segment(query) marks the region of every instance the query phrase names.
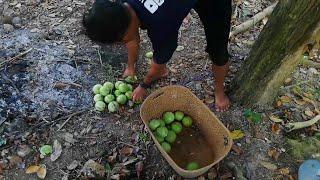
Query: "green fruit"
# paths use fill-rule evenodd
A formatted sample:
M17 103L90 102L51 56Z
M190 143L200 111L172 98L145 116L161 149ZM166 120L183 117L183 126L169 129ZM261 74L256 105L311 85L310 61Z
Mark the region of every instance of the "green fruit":
M120 84L124 84L125 83L121 81L117 81L115 84L115 88L118 89Z
M171 151L171 145L170 144L166 142L162 142L161 145L164 150L168 153Z
M176 111L175 114L175 119L179 121L181 121L183 118L184 117L184 113L180 111Z
M160 136L164 138L168 135L168 129L165 127L159 127L156 129L156 133L159 137Z
M115 90L114 93L115 96L117 97L122 94L120 90Z
M129 76L125 78L125 81L128 83L132 84L136 82L137 80L137 76Z
M170 112L166 112L163 114L163 118L166 124L169 124L173 122L175 118L174 113Z
M95 104L95 109L102 112L102 110L103 112L106 106L106 104L102 101L97 101Z
M102 86L99 91L101 92L99 93L103 96L104 96L108 95L110 91L106 86Z
M115 99L114 95L110 94L104 97L104 101L107 103L109 103L115 100Z
M172 144L172 142L173 144L176 139L176 135L174 131L169 130L167 136L165 138L166 141Z
M172 131L173 131L177 134L179 134L182 130L182 126L180 122L174 122L171 126Z
M118 88L122 93L124 93L128 91L128 87L127 84L123 83L119 85Z
M164 140L164 138L160 136L157 135L155 136L159 143L162 143Z
M119 95L116 99L116 100L119 104L124 105L127 101L127 97L124 95L123 94Z
M149 122L149 126L151 130L156 130L160 125L160 121L158 119L154 119Z
M109 112L115 112L119 110L119 104L115 101L113 101L108 104L108 108Z
M50 145L44 145L40 148L40 152L43 156L51 154L53 151L52 146Z
M132 100L133 92L131 91L127 91L125 94L128 100Z
M190 127L192 125L192 121L191 117L187 116L185 116L182 120L182 124L186 127Z
M160 121L160 127L165 127L165 123L162 119L158 120Z
M92 90L94 94L99 94L100 92L100 88L103 86L101 84L97 84L93 86Z
M106 82L102 85L106 87L111 91L112 89L113 91L114 85L114 84L110 82Z
M145 56L146 57L150 59L153 57L153 53L154 52L150 51L146 53Z
M94 100L95 102L99 101L103 101L103 96L101 94L97 94L94 96Z
M133 86L131 84L127 84L128 90L129 91L133 91Z
M199 164L195 162L190 162L192 163L188 163L186 167L187 170L194 170L199 169Z

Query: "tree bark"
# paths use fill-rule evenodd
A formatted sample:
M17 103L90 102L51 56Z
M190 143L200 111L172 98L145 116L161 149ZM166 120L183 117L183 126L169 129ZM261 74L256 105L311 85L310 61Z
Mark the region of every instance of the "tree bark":
M320 0L280 0L275 8L268 21L261 33L258 39L254 44L250 52L241 69L236 75L232 85L231 93L234 99L244 105L255 105L253 104L266 105L272 103L280 87L288 76L290 75L301 59L304 45L311 39L314 39L320 43Z

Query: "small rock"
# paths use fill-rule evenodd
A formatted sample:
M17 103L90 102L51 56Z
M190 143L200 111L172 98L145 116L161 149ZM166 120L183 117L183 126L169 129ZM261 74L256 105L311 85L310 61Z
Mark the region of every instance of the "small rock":
M12 25L17 28L20 28L22 26L21 19L20 17L14 17L12 20Z
M285 81L285 83L287 86L290 82L291 84L292 79L291 78L287 78Z
M31 151L31 148L29 146L25 145L21 145L18 150L17 153L20 157L24 157L28 155Z
M79 164L79 162L75 160L68 166L67 167L68 170L72 170L76 168Z
M66 133L62 136L64 136L64 140L69 143L72 144L76 144L74 143L79 142L75 139L74 139L72 134L70 133Z
M203 90L202 89L201 83L196 83L195 88L197 91Z
M208 174L208 179L211 180L215 179L217 177L217 173L214 169L212 172L211 170Z
M99 129L97 128L95 128L91 130L91 133L95 134L99 132Z
M104 176L105 172L104 166L103 166L100 164L96 162L91 159L89 159L84 165L81 171L82 172L88 176L94 178L96 174L102 177Z
M177 82L177 79L175 78L171 78L171 80L169 81L173 82Z
M309 68L308 72L311 74L315 74L315 75L320 73L317 71L318 70L312 67L310 68Z
M4 24L3 26L5 33L9 33L13 31L14 31L14 27L10 24Z
M11 24L12 22L12 17L8 16L1 16L0 21L1 24Z

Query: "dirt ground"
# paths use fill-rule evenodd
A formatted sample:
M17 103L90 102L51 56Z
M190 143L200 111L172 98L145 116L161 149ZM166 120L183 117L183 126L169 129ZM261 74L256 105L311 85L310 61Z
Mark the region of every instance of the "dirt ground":
M26 168L32 165L44 164L47 170L46 179L120 179L181 179L162 157L144 127L139 115L139 106L123 109L117 114L95 112L93 108L93 97L91 89L94 84L117 80L125 68L126 50L122 45L100 46L90 41L83 33L81 22L83 13L90 5L90 1L67 0L57 1L29 0L20 1L10 0L0 0L0 130L1 134L0 141L1 156L0 161L0 173L2 179L37 179L36 174L26 174ZM228 156L198 179L240 179L242 175L248 179L296 179L299 165L302 159L296 159L288 153L291 147L286 144L286 138L304 138L312 136L319 131L319 124L288 134L285 129L287 122L308 120L316 115L320 100L319 69L303 64L297 68L281 89L273 107L255 108L253 110L262 114L262 121L258 123L251 122L244 115L245 108L234 102L229 112L219 113L214 111L213 84L210 60L204 51L205 47L204 31L196 13L191 11L180 29L179 44L185 48L176 52L168 65L170 72L168 77L159 81L151 90L173 84L182 85L190 89L211 108L230 131L237 130L244 132L244 137L235 140L234 145ZM231 68L226 83L227 87L244 60L267 19L265 19L250 30L230 39ZM260 0L254 1L239 1L234 1L233 25L237 25L269 6L273 2ZM151 61L143 55L152 50L145 31L141 31L142 39L138 65L138 78L142 78L149 66ZM53 144L57 139L62 148L61 156L53 162L50 157L40 158L39 148L45 144ZM312 49L304 57L320 63L318 49ZM276 116L283 121L279 122L269 119L270 115ZM90 163L96 165L90 169ZM310 101L302 98L307 97Z

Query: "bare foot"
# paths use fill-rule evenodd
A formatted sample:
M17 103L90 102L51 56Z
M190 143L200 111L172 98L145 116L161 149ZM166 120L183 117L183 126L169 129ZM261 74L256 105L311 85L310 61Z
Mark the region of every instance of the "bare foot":
M223 92L221 93L215 93L215 107L218 112L224 112L228 110L230 106L230 101L227 95Z
M159 73L155 75L152 81L154 81L158 80L162 78L164 78L168 76L169 72L167 68L164 68L164 69L159 72Z
M130 76L134 76L136 73L134 68L131 68L127 67L124 72L123 75L124 78Z

